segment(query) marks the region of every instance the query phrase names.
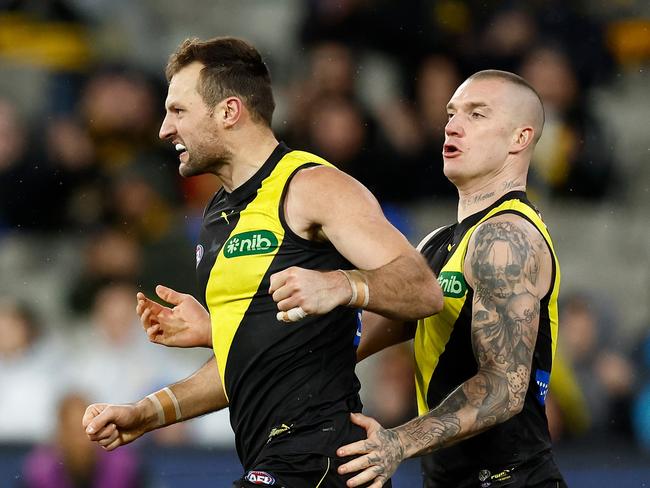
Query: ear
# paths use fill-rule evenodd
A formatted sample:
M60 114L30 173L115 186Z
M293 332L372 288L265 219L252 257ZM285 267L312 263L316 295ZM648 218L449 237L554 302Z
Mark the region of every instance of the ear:
M218 121L222 122L225 128L232 128L240 119L244 110L244 106L240 98L234 97L228 97L220 102L215 112L215 116L217 117Z
M534 129L530 126L523 127L517 127L514 132L512 141L509 153L515 154L519 153L527 149L533 143L534 137Z

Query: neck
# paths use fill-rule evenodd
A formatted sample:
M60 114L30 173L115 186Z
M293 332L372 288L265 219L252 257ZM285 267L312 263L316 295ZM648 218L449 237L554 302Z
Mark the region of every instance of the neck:
M470 216L487 208L508 192L515 191L525 191L526 187L525 178L523 175L509 175L506 177L499 177L490 180L486 183L474 185L470 184L462 187L458 187L459 196L459 200L457 217L459 222Z
M226 191L231 192L250 179L266 161L278 144L277 140L269 128L254 126L248 130L232 134L233 138L230 145L230 159L219 168L216 174L221 181Z

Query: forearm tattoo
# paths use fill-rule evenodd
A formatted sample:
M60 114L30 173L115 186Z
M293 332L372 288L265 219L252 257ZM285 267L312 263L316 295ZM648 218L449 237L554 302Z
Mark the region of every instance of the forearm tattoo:
M449 445L476 434L517 414L523 407L529 380L540 312L540 298L536 289L543 254L546 250L544 241L538 232L510 222L488 222L481 224L474 237L473 251L468 257L475 286L472 323L472 345L479 368L478 373L454 390L437 408L397 429L401 434L408 455L421 454Z

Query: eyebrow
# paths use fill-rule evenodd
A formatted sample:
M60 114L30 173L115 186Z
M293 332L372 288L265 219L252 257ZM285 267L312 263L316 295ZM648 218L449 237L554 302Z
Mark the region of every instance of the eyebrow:
M467 103L462 103L461 106L463 106L469 110L471 111L472 110L476 108L484 108L488 110L490 110L490 108L488 104L484 102L465 102ZM447 110L456 108L456 106L453 102L449 102L446 106Z
M178 108L179 106L179 102L176 100L172 99L171 101L166 101L165 104L165 108L166 110L170 110L174 108Z

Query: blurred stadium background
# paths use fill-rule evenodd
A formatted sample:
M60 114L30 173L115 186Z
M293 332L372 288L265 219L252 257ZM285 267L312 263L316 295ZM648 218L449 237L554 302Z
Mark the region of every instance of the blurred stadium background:
M273 76L277 106L273 128L291 146L317 152L361 180L377 195L390 219L415 243L433 228L455 219L455 194L442 175L441 151L446 101L462 78L483 67L509 69L524 76L541 92L547 111L547 124L532 166L529 193L541 208L554 237L563 268L560 342L548 413L559 459L570 486L649 486L650 474L650 108L650 3L640 0L561 1L557 0L400 0L0 0L0 487L68 487L58 482L62 468L79 473L98 465L93 486L195 487L225 486L240 473L225 412L161 431L105 457L85 441L79 422L87 401L127 402L191 373L211 352L164 349L147 343L133 309L136 288L150 293L157 282L193 293L194 243L203 206L216 187L210 176L181 181L174 152L156 139L166 87L162 73L168 55L187 36L237 35L252 41L263 53ZM410 350L397 347L358 366L366 411L388 425L398 424L415 413ZM418 462L403 464L395 478L395 488L419 486Z

